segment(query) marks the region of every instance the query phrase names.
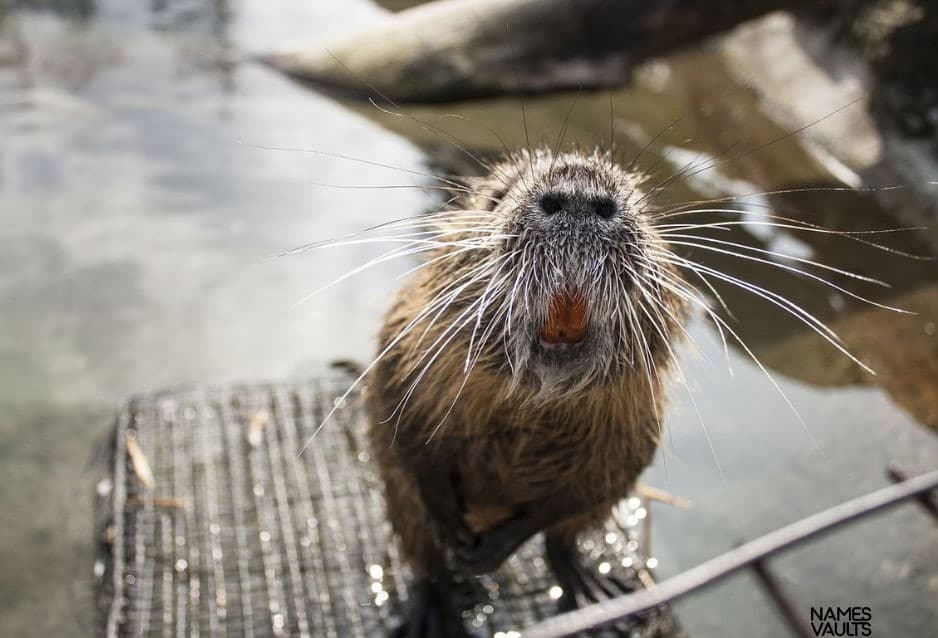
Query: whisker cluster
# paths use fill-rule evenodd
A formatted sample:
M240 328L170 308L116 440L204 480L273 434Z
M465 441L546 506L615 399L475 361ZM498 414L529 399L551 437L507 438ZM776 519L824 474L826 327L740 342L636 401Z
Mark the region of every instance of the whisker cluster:
M405 169L335 153L301 149L278 149L321 154L400 171L432 180L426 185L393 185L380 188L429 188L450 194L437 211L388 221L346 235L301 246L283 254L358 246L391 246L300 299L298 304L364 271L397 259L420 258L419 262L400 276L419 282L408 289L418 296L406 301L419 304L406 319L393 324L394 331L342 399L364 382L380 362L394 357L404 390L384 422L398 426L428 377L447 373L440 363L456 352L460 362L445 400L448 405L428 427L426 442L431 442L447 421L476 370L496 371L506 379L505 393L518 395L521 403L567 400L625 373L642 378L651 396L658 396L670 370L687 392L721 472L719 461L675 349L680 340L697 345L685 326L688 309L696 309L716 330L731 374L730 343L735 343L768 379L803 424L790 400L733 324L738 322L720 291L736 289L765 302L794 319L868 373L874 373L824 320L784 294L746 278L747 269L732 270L703 261L694 255L715 256L773 269L820 285L872 307L899 312L905 311L850 289L848 281L888 288L887 282L803 255L789 253L735 239L734 231L835 236L892 254L919 259L923 257L874 242L870 238L914 229L839 230L813 224L767 202L767 196L806 191L861 191L865 189L831 187L789 189L702 199L661 207L656 202L672 183L730 161L731 148L714 157L693 159L673 174L646 187L651 178L632 170L642 153L679 122L680 118L651 140L624 170L610 151L561 153L572 105L551 148L531 148L523 110L526 147L512 153L494 130L505 152L501 160L489 161L426 122L373 104L387 115L411 118L421 126L438 132L487 172L485 177L462 177ZM551 300L566 290L575 290L588 303L592 356L572 373L536 361L538 328L548 322ZM549 233L541 228L539 198L554 191L562 198L612 198L618 227L596 224ZM652 407L660 438L663 420L656 402ZM610 100L610 140L614 137ZM575 184L574 191L557 186Z

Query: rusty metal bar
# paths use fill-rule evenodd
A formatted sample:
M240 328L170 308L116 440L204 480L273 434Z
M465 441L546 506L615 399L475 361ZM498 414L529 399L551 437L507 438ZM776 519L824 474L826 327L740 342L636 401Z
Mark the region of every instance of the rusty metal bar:
M808 517L751 541L667 580L650 589L601 602L586 608L567 613L529 627L523 631L524 638L561 638L591 629L605 626L675 600L689 593L718 581L777 553L845 524L927 493L938 488L938 469L853 499Z
M928 513L938 522L938 502L931 493L923 493L915 497L924 510ZM889 466L886 471L888 478L895 483L908 480L909 476L904 470L894 466Z
M793 634L802 638L814 638L815 634L799 613L796 605L792 598L775 576L765 560L757 560L752 564L751 568L767 595L773 602Z

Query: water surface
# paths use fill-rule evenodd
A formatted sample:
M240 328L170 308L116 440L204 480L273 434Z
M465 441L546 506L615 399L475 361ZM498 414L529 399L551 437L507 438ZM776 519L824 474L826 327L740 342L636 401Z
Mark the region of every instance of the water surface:
M422 210L437 201L434 193L409 188L375 189L322 187L416 184L411 175L337 158L259 148L263 146L311 148L364 158L411 170L474 170L445 137L369 107L343 105L301 88L244 57L290 39L363 26L382 16L370 3L153 2L88 1L6 11L0 23L0 404L1 455L0 632L4 635L88 635L91 631L91 495L97 472L93 453L120 399L135 393L184 384L274 379L315 374L333 357L367 358L380 315L407 264L375 269L298 306L303 295L377 254L362 247L270 258L293 247ZM804 256L889 280L893 289L857 285L850 290L920 312L912 318L881 310L780 271L720 255L690 255L781 292L844 334L852 349L881 373L872 378L784 313L729 286L720 287L744 339L777 381L781 394L737 344L725 353L715 330L701 319L689 328L697 347L682 350L681 364L688 387L676 386L664 452L644 480L695 501L690 512L654 507L660 576L673 575L752 536L883 484L883 467L893 461L915 473L938 465L938 444L926 426L937 422L933 371L938 357L938 273L934 263L904 259L831 236L735 229L731 240ZM734 87L711 52L695 52L652 69L638 87L615 93L611 123L608 95L563 95L525 100L529 139L554 143L569 111L567 139L587 146L613 138L623 157L633 158L650 138L683 118L640 158L639 165L663 177L689 160L717 156L737 143L742 152L783 136L744 88ZM917 636L938 626L938 541L930 520L910 506L778 559L779 571L804 610L811 604L871 604L875 630ZM676 202L726 193L835 184L832 177L791 137L673 187L662 199ZM694 636L785 636L785 629L745 576L678 606ZM519 100L505 99L409 110L486 154L525 144ZM870 197L846 193L802 193L766 201L805 221L854 230L897 225ZM922 253L925 244L912 234L887 238L890 244Z

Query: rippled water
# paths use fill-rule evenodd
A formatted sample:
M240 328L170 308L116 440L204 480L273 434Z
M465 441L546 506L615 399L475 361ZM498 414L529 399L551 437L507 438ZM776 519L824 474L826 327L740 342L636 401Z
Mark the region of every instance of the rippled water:
M171 2L90 1L8 11L0 21L0 420L0 498L4 507L0 535L0 633L7 635L88 635L91 612L91 491L96 472L92 453L118 401L129 394L176 385L314 375L332 357L367 358L379 316L396 284L394 269L374 269L299 306L302 296L377 253L359 248L270 258L297 245L417 212L436 200L418 189L332 188L318 184L369 186L415 183L405 174L336 158L258 148L262 146L318 148L415 170L472 170L447 140L404 119L319 96L244 58L282 42L365 25L382 15L369 3ZM778 291L832 325L880 374L873 378L777 309L724 285L720 290L739 322L739 331L802 417L802 425L773 385L737 345L724 354L717 333L702 320L690 326L698 352L688 347L680 360L691 392L677 386L663 454L645 481L694 500L690 512L655 507L656 552L662 576L676 573L743 540L884 483L882 469L890 461L916 472L938 465L938 443L925 425L938 423L938 388L930 375L938 360L938 270L934 263L900 258L833 236L736 228L726 239L818 260L891 282L892 289L852 285L849 289L920 313L912 317L874 308L773 268L697 251L690 256ZM870 604L875 628L911 636L938 625L938 542L931 522L910 506L778 559L778 570L804 610L811 604ZM639 162L660 175L737 145L729 158L787 134L773 126L749 93L733 85L711 52L696 52L651 69L637 87L614 94L612 128L623 157L632 158L647 140L683 116ZM672 200L835 183L794 136L677 185L666 196ZM685 623L694 636L785 636L785 630L746 576L679 605ZM409 110L489 154L525 143L518 100L504 99ZM589 146L610 136L610 97L585 94L526 99L525 108L530 138L554 142L567 111L571 113L567 139ZM897 226L869 195L807 192L770 200L796 219L852 230ZM892 246L927 254L928 245L913 234L882 238Z

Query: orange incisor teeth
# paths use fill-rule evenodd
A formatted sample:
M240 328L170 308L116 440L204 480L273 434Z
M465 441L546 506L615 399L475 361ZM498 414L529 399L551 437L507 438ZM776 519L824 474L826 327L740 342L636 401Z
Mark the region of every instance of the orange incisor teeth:
M541 327L540 336L546 343L557 344L563 343L572 344L577 343L585 339L588 320L588 305L584 297L577 290L568 288L554 294L551 299L546 323Z

